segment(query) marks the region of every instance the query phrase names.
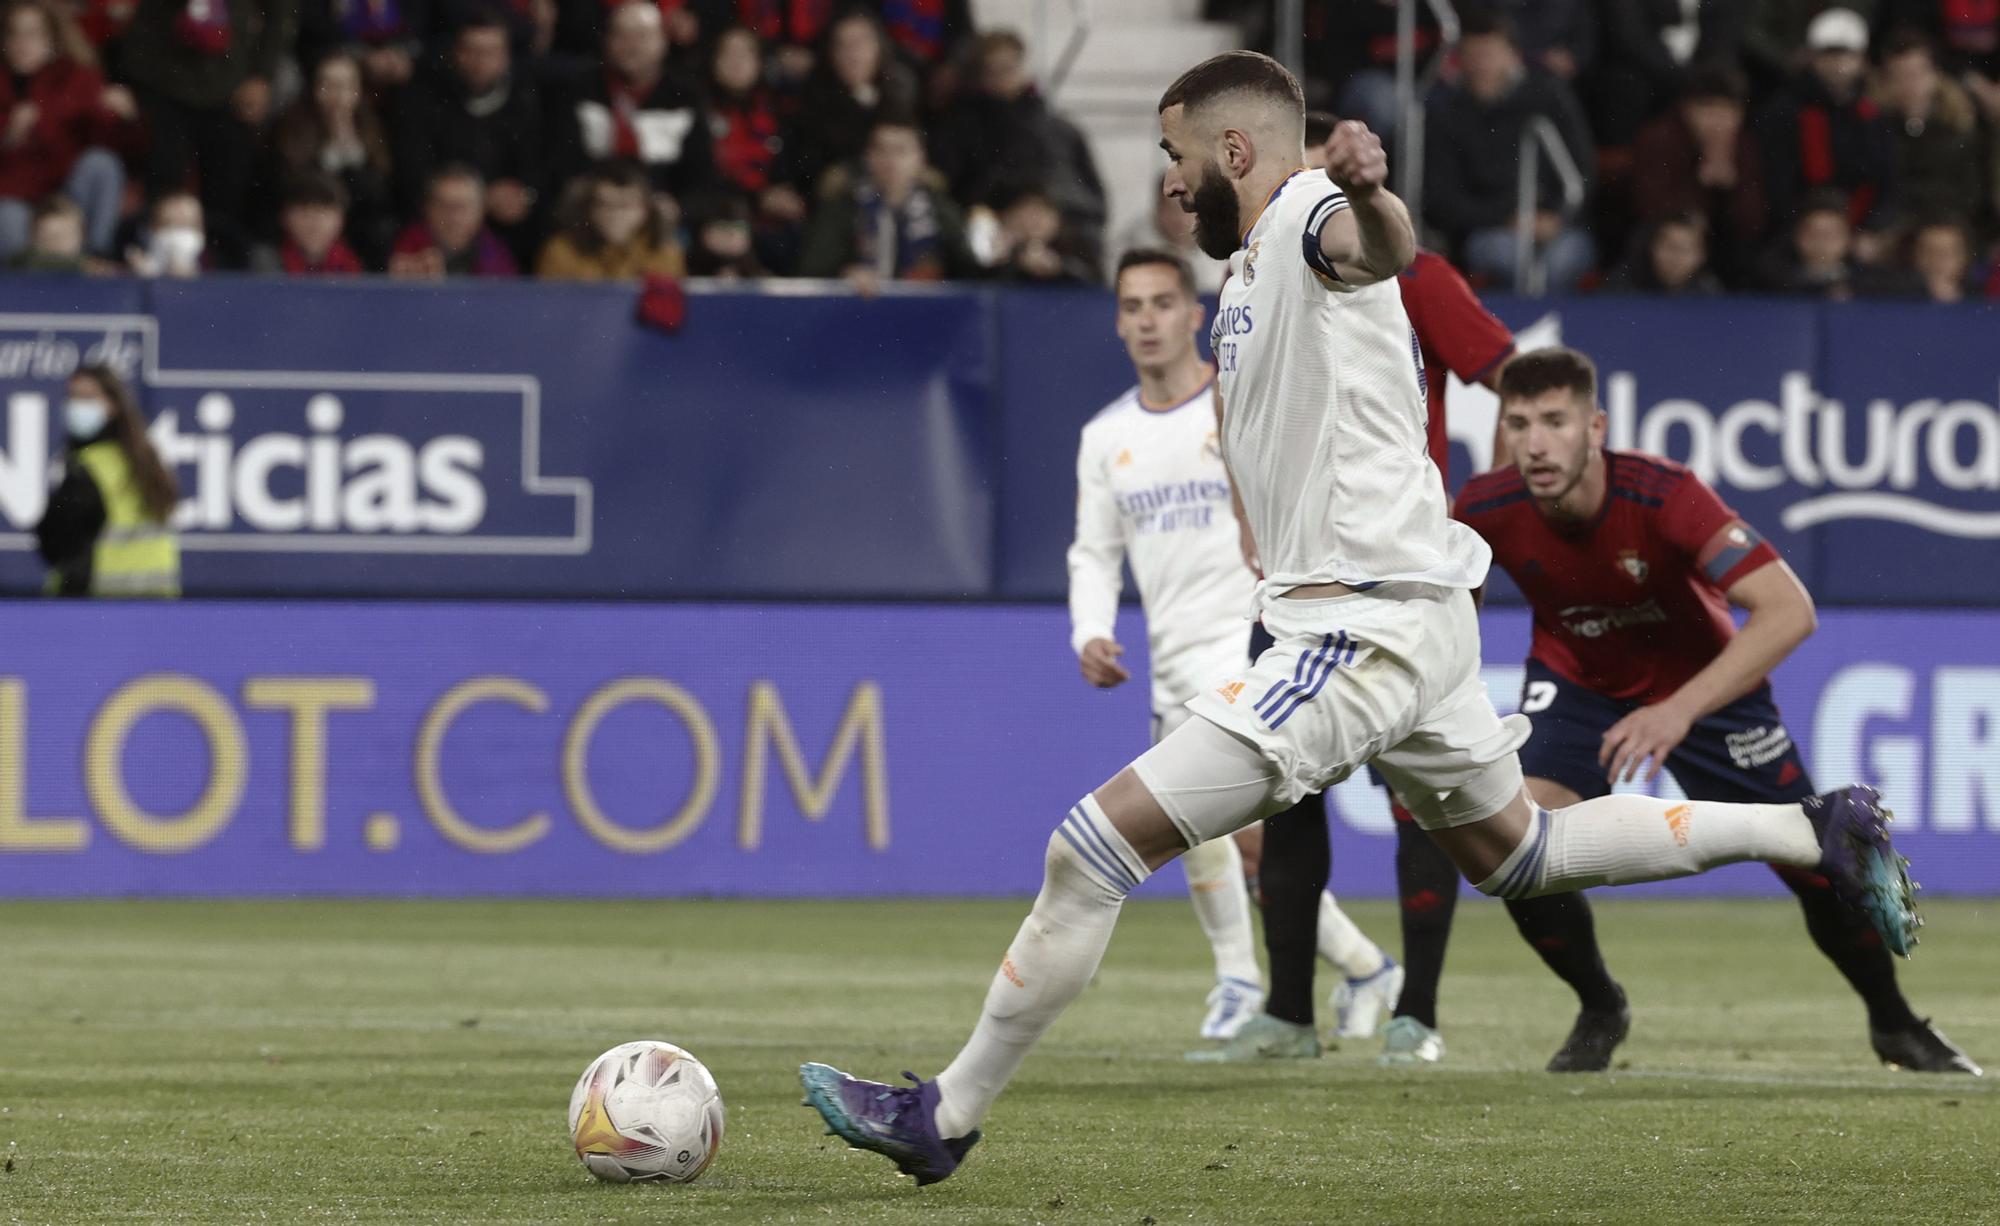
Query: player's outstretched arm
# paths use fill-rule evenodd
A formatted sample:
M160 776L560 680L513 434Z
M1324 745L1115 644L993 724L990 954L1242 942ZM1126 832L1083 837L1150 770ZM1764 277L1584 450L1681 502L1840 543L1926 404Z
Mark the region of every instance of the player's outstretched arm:
M1342 280L1355 286L1395 278L1414 258L1416 247L1414 228L1406 206L1388 187L1388 159L1379 138L1358 121L1344 121L1335 128L1327 147L1326 173L1346 196L1349 207L1336 213L1320 230L1321 254L1331 263Z
M1815 603L1795 574L1782 559L1774 557L1731 584L1726 593L1731 602L1749 612L1745 625L1713 660L1668 698L1632 712L1606 732L1599 756L1613 782L1633 777L1649 757L1654 763L1646 778L1655 778L1667 758L1694 723L1753 690L1816 629ZM1731 534L1744 530L1735 522L1718 531L1710 550L1727 547Z
M1078 491L1075 534L1066 558L1069 582L1068 601L1072 624L1072 648L1078 655L1086 678L1094 685L1116 684L1123 676L1110 680L1113 671L1121 674L1125 671L1115 664L1116 651L1090 650L1093 643L1108 643L1116 650L1114 630L1122 588L1122 567L1125 551L1123 522L1106 473L1105 458L1095 436L1086 430L1078 455ZM1093 664L1110 666L1094 671Z

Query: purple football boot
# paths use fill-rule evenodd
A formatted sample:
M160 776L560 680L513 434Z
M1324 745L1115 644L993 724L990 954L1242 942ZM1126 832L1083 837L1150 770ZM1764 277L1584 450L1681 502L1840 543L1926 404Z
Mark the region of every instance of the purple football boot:
M1917 888L1907 874L1908 861L1894 850L1886 827L1892 815L1881 806L1879 792L1861 784L1821 794L1802 803L1820 838L1823 856L1817 871L1826 877L1839 898L1868 919L1890 952L1907 958L1917 942L1917 929L1923 925L1914 901Z
M841 1136L851 1147L877 1152L891 1159L902 1174L914 1177L919 1186L937 1183L952 1174L981 1135L976 1129L962 1138L945 1139L939 1134L935 1120L940 1095L935 1081L923 1081L907 1071L903 1074L915 1085L903 1087L856 1079L826 1064L808 1063L800 1066L800 1079L806 1095L803 1103L816 1109L828 1125L828 1134Z

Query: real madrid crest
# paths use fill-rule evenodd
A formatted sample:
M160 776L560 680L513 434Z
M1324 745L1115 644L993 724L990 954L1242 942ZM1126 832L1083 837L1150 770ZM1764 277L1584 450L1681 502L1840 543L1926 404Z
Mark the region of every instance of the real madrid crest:
M1261 238L1250 245L1243 261L1242 280L1246 286L1252 283L1254 279L1254 267L1261 245Z
M1649 564L1639 556L1636 550L1621 550L1619 554L1619 566L1637 583L1644 583L1649 573Z

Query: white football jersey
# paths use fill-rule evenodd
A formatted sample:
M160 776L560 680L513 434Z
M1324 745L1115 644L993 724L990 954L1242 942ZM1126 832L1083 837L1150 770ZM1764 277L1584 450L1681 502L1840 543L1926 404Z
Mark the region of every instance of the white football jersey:
M1072 646L1079 652L1092 638L1112 638L1122 584L1121 562L1128 558L1146 613L1155 710L1166 712L1247 661L1249 625L1245 615L1256 580L1242 560L1227 474L1221 458L1212 408L1212 385L1206 384L1186 400L1168 408L1147 407L1134 388L1102 410L1084 427L1078 452L1077 534L1068 554Z
M1417 343L1394 280L1356 287L1340 281L1319 250L1320 229L1349 203L1322 171L1300 170L1278 188L1233 256L1211 333L1224 398L1224 450L1255 536L1269 594L1308 584L1413 580L1451 588L1476 588L1483 582L1492 555L1477 533L1450 518L1443 483L1426 450L1426 410Z

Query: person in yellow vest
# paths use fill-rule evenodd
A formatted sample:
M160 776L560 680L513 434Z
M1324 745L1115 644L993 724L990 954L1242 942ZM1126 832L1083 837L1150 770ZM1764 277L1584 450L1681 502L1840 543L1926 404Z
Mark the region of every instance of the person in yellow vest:
M51 595L162 598L180 596L179 546L170 521L179 496L176 481L145 434L145 424L130 389L110 368L92 365L80 368L69 380L62 418L67 440L65 471L36 530L39 552L50 568L46 588Z

